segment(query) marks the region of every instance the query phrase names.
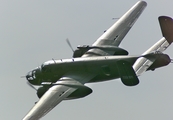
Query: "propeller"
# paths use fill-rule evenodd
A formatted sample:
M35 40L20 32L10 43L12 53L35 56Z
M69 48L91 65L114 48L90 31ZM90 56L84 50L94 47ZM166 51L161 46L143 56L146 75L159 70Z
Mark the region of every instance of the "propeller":
M112 18L112 20L116 20L121 18Z
M67 37L66 41L69 46L74 53L74 50L68 38Z
M33 89L37 91L37 88L32 85L32 84L27 81L26 83Z
M30 83L28 82L30 81L26 81L26 84L32 88L33 89L37 91L37 88L35 87ZM26 76L21 76L21 78L26 78Z

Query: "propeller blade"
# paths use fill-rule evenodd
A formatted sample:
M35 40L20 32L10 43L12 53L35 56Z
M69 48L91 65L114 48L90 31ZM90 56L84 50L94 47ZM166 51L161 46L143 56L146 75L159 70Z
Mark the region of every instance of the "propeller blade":
M37 89L31 84L27 81L27 84L33 89L37 91Z
M112 18L112 20L116 20L121 18Z
M68 38L67 37L66 41L69 46L74 53L74 50Z
M26 76L21 76L21 78L26 78Z

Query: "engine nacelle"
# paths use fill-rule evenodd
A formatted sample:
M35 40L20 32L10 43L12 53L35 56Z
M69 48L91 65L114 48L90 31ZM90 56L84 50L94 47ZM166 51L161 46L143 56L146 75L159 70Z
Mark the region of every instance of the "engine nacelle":
M51 85L57 85L61 86L62 85L70 87L76 88L76 91L75 91L66 98L64 99L66 100L75 99L84 97L92 93L92 89L84 85L80 84L76 84L76 82L74 85L72 81L71 84L65 82L63 83L55 84L57 83ZM46 86L38 88L37 93L38 98L41 98L50 87L51 86L47 87L49 86Z
M92 89L88 87L83 85L84 86L79 86L77 90L67 97L65 100L75 99L84 97L92 93Z
M38 87L37 94L38 98L41 98L44 94L49 88L47 87L40 87L39 89Z
M150 70L155 70L157 68L162 67L168 65L171 61L170 57L166 54L160 54L153 64L147 69Z
M73 56L74 58L79 57L80 57L88 51L88 50L93 49L99 49L105 51L113 51L114 53L114 55L128 55L128 51L125 50L119 47L113 46L91 46L86 45L82 46L78 46L76 50L74 52Z

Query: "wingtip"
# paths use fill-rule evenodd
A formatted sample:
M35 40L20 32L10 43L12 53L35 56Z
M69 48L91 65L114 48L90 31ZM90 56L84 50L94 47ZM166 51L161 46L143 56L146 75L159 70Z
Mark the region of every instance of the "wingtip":
M173 19L171 17L167 16L162 16L158 17L158 18L160 25L163 37L165 37L169 44L171 44L173 41Z
M141 2L146 5L147 5L147 2L145 1L138 1Z
M135 4L139 4L143 6L144 7L148 6L147 5L147 2L145 1L139 1Z

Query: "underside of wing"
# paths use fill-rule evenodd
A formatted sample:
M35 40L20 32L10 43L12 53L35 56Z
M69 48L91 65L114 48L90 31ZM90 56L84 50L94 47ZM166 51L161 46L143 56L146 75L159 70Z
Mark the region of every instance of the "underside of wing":
M77 80L74 79L75 77L74 73L73 76L67 75L65 76L67 77L63 77L55 83L50 83L46 82L41 84L44 86L51 86L44 94L35 105L28 113L23 119L24 120L35 120L39 119L45 115L50 111L63 100L79 98L84 97L92 93L92 90L88 87L86 86L82 83ZM83 79L81 78L86 76L82 75L80 76L82 77L77 77L77 79ZM84 78L85 80L89 80L92 76L90 77Z

